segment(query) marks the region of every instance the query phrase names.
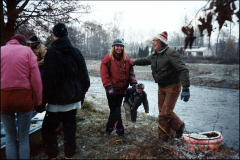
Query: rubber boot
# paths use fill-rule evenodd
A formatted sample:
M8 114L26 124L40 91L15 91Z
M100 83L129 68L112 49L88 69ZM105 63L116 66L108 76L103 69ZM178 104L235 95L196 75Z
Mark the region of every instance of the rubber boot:
M183 121L182 124L179 129L179 130L176 131L175 139L176 138L180 138L183 134L183 132L185 127L185 123Z

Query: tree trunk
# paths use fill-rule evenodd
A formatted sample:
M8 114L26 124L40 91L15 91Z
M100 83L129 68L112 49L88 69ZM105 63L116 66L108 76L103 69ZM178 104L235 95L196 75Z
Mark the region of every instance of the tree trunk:
M15 29L12 27L5 27L3 22L2 24L1 22L1 46L5 45L11 38L11 37L15 35Z

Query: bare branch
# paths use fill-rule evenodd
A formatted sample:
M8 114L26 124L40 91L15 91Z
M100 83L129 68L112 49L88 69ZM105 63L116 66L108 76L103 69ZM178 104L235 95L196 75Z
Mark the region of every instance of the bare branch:
M30 0L26 0L22 5L20 8L22 10L25 8L29 1Z

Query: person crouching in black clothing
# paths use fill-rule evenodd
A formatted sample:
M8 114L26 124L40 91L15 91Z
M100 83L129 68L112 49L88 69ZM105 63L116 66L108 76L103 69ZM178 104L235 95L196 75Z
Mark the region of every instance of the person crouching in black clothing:
M125 99L123 105L125 109L125 111L126 119L129 120L131 119L132 122L136 122L137 114L137 110L139 106L143 103L144 109L145 109L145 113L149 113L149 107L147 97L147 95L145 91L143 91L144 87L144 85L140 83L137 86L136 90L134 90L133 92L131 88L127 89Z

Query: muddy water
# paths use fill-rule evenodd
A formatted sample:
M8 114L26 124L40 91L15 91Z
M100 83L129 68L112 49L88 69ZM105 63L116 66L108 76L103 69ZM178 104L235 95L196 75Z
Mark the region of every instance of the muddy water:
M179 99L178 100L174 112L184 121L186 126L186 130L193 132L202 132L209 131L213 130L222 132L224 139L222 143L230 147L234 147L235 149L239 150L239 90L235 89L230 89L211 87L199 86L191 85L190 90L191 95L189 101L185 102ZM145 86L145 91L147 94L149 102L149 114L156 117L158 116L158 109L157 105L158 101L157 96L157 90L158 92L157 84L153 81L142 80L138 80L139 83L143 83ZM106 98L105 91L102 85L101 78L91 76L91 86L89 92L97 97ZM144 112L143 106L140 106L138 110L140 112Z

